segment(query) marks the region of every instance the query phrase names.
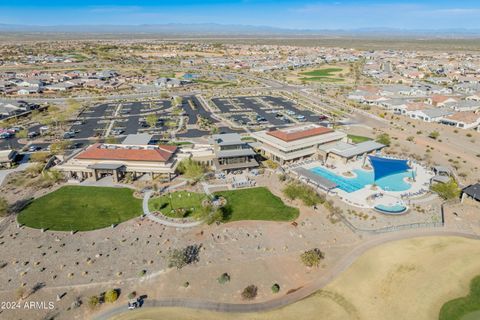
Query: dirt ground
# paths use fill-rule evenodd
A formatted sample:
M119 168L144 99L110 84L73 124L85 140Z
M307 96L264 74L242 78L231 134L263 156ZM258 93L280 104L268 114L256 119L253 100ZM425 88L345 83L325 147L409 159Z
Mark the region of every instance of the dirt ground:
M227 314L176 308L156 308L140 310L117 316L116 320L150 319L181 320L253 319L258 320L283 319L336 319L381 320L385 319L396 320L429 320L438 319L439 308L447 301L466 294L471 279L480 273L480 246L477 240L452 237L425 237L398 241L383 245L370 250L359 258L348 270L321 291L304 300L280 309L264 313L246 314Z

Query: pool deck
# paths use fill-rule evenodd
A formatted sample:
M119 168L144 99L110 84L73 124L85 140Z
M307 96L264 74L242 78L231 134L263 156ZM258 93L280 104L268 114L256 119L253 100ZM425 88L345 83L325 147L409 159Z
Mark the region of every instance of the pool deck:
M416 177L415 182L409 182L411 185L411 189L404 191L386 191L378 187L372 188L372 185L368 185L361 189L350 193L347 192L338 188L332 190L328 193L337 195L340 199L350 205L361 208L372 208L377 205L377 201L370 201L366 200L375 194L381 193L395 198L407 204L409 199L424 195L428 192L430 180L434 174L426 168L415 162L412 162L412 168L416 173ZM362 169L363 161L350 162L347 164L340 162L332 164L335 167L324 167L320 161L314 161L295 167L309 170L318 167L322 167L338 175L346 177L343 173L358 169ZM377 200L381 202L381 197ZM290 169L295 171L295 168Z

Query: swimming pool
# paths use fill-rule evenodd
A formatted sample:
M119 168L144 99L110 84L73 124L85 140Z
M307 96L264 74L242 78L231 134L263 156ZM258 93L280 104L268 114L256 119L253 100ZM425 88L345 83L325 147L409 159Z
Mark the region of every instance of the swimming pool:
M317 168L310 169L310 171L327 179L337 184L338 188L349 193L362 189L367 185L375 184L382 189L386 191L404 191L410 189L411 185L403 180L406 177L412 177L412 171L410 170L403 172L397 173L383 177L375 181L373 171L367 171L360 169L352 170L356 175L356 177L349 178L338 175L329 170L322 167L315 167Z
M374 207L377 211L387 214L400 214L406 212L408 208L404 205L400 204L386 205L381 204Z

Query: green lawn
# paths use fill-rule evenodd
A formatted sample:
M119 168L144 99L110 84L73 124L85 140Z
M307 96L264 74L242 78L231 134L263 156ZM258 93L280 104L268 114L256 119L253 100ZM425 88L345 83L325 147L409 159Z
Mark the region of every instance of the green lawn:
M318 69L306 72L299 73L301 74L301 75L313 77L329 77L334 76L334 73L340 72L344 69L340 68L324 68L322 69Z
M300 75L305 76L300 78L301 81L309 81L330 82L341 82L345 80L342 78L337 78L335 74L336 73L343 71L343 69L339 68L325 68L323 69L318 69L310 71L305 72L301 72Z
M440 311L439 320L458 320L477 319L480 314L480 276L476 276L471 282L470 289L470 293L465 297L455 299L448 302L443 305Z
M299 209L287 206L286 206L280 198L272 194L267 188L261 187L257 188L243 189L238 190L217 192L215 195L221 195L227 199L227 204L226 208L227 214L224 221L255 220L284 221L290 221L296 219L299 214Z
M348 137L353 143L359 143L372 140L371 138L363 136L354 135L348 134L347 138Z
M156 198L149 199L149 209L152 211L159 211L163 214L170 217L176 218L187 217L201 209L201 205L202 201L206 198L205 194L183 191L179 191ZM175 209L185 209L185 214L179 214L177 210L177 212L171 212Z
M133 198L133 190L124 188L91 187L71 186L65 186L56 191L39 198L35 200L19 213L17 222L33 228L43 228L51 230L64 231L85 231L103 228L111 225L120 223L138 216L142 213L141 200Z

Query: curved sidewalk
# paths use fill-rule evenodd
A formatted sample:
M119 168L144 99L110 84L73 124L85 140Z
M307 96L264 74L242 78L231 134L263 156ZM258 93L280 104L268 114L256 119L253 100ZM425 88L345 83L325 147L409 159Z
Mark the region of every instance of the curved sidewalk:
M167 298L155 300L146 300L142 308L159 307L175 307L199 309L219 312L242 313L268 311L288 305L303 299L322 289L354 263L360 256L370 249L389 242L413 238L432 236L439 236L464 237L479 240L480 236L472 234L451 231L427 230L416 230L414 231L399 232L394 234L384 234L381 236L377 236L355 247L332 267L315 281L290 294L271 300L259 303L245 304L226 303L210 301L200 299L184 298ZM105 319L109 319L114 316L128 311L126 306L120 306L115 308L108 310L94 317L95 320Z
M153 215L150 211L148 207L148 203L151 196L153 192L152 190L148 190L144 195L143 200L143 212L145 216L149 219L153 221L169 227L182 228L190 228L195 227L200 225L204 222L202 221L196 221L188 223L179 223L160 218L160 217Z

